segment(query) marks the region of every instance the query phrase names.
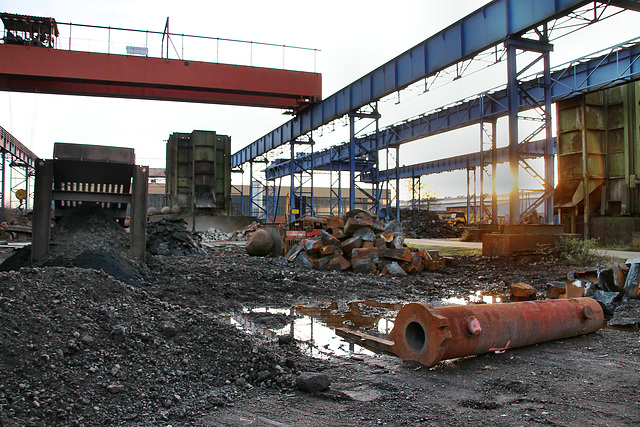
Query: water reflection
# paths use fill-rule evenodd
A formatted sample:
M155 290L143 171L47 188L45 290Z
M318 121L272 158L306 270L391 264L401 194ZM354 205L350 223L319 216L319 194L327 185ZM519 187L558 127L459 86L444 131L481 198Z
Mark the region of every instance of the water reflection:
M312 357L325 358L332 356L348 356L356 354L373 355L375 352L360 345L346 340L336 335L335 328L344 328L365 332L371 335L387 338L393 326L393 322L398 311L402 307L403 303L383 303L375 301L356 301L352 302L328 301L300 304L285 309L265 307L254 309L248 309L221 317L228 322L253 334L261 334L272 339L287 334L292 336L301 350ZM270 314L276 317L288 316L288 322L285 326L268 328L253 319L264 317L264 314Z
M333 356L372 355L380 352L374 348L366 348L367 344L362 342L356 343L348 339L336 335L336 328L342 328L363 333L387 340L394 325L394 320L403 303L399 302L389 303L370 300L348 302L332 300L321 300L310 303L297 304L289 308L278 308L264 307L244 310L228 315L220 316L228 322L252 334L260 334L272 339L288 334L292 336L300 349L311 357L326 358ZM507 301L509 297L501 294L478 291L464 297L452 297L437 301L428 302L434 306L461 305L473 303L497 303ZM268 324L276 324L285 326L265 326L265 318Z

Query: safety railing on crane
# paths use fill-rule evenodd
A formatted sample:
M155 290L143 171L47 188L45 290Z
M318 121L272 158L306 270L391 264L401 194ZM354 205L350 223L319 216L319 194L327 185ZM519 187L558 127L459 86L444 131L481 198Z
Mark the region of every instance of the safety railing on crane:
M143 56L228 64L312 72L316 72L319 49L279 44L241 40L226 38L173 33L168 30L168 18L164 31L139 30L105 26L57 22L58 34L52 42L50 47L77 51L112 54ZM2 34L8 32L4 28Z

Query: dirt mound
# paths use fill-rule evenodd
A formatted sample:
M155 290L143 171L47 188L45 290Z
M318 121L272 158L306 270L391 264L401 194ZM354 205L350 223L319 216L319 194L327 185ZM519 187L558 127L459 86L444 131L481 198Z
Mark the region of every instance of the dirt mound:
M422 210L401 209L400 216L402 226L405 231L408 238L457 238L461 236L461 231L444 221L435 213L430 211ZM395 210L392 210L392 216L395 216Z
M164 218L157 221L149 222L147 229L147 252L156 255L172 255L176 256L192 254L198 254L202 252L201 241L201 235L189 232L186 227L187 223L183 218Z
M31 265L30 248L24 248L17 252L0 265L0 271L15 271L23 267L77 267L89 269L101 270L130 285L139 285L144 281L145 275L137 262L128 258L128 249L129 237L127 232L109 216L96 203L86 203L81 205L55 225L51 232L52 237L49 254Z
M127 234L121 226L117 223L98 205L94 203L83 203L57 223L52 232L52 237L54 241L70 241L93 236L92 243L96 243L95 240L98 239L100 243L110 245L127 244Z
M230 404L252 386L288 389L294 386L293 358L277 347L277 354L232 327L219 322L215 316L161 302L142 291L123 284L101 272L71 268L25 268L18 272L0 273L0 365L0 395L1 421L6 425L42 425L65 424L118 425L132 422L142 425L171 421L188 424L202 412Z

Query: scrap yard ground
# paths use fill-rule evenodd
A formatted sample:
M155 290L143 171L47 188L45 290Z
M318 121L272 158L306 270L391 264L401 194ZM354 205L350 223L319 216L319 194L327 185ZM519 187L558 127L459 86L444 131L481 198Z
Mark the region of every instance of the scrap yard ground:
M2 426L43 425L199 425L208 426L477 425L640 425L640 333L605 328L588 335L443 362L430 369L386 354L352 353L313 358L305 352L310 343L298 347L284 338L250 335L228 324L228 315L240 309L257 324L274 329L287 325L297 314L283 315L263 308L289 308L297 304L331 307L329 315L338 315L353 301L363 315L377 315L364 301L393 302L437 302L450 297L468 298L478 292L503 291L509 284L524 282L533 286L539 295L545 296L547 281L562 279L573 266L477 255L458 255L454 265L401 277L310 269L283 263L280 257L249 257L240 245L221 245L181 255L148 255L146 264L133 262L122 256L122 230L91 219L86 227L60 227L50 256L40 264L0 273L0 420ZM301 372L322 373L332 381L328 390L310 393L299 390L295 380Z

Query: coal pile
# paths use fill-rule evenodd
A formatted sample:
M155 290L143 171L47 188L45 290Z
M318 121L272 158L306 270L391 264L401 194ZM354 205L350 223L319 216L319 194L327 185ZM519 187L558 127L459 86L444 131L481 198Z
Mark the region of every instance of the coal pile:
M162 302L140 289L128 286L99 271L58 267L24 268L19 272L0 272L0 425L9 426L37 425L118 425L193 424L203 414L231 404L255 386L288 390L295 387L297 356L291 346L280 347L274 342L262 343L219 321L216 316Z
M52 239L48 255L32 264L30 254L30 248L24 248L17 252L0 265L0 271L16 271L23 267L52 267L56 266L65 267L76 267L99 270L103 271L117 279L131 285L140 285L144 280L144 276L136 262L127 257L128 250L129 236L123 228L104 212L102 208L94 203L84 203L75 209L53 227L51 235Z
M462 231L452 226L447 222L443 220L434 212L426 210L421 210L401 209L400 214L401 222L402 226L406 231L407 238L458 238L462 236ZM395 210L392 210L392 217L395 217Z
M425 270L438 270L440 263L438 252L406 247L404 230L397 221L384 223L365 211L356 209L349 212L343 217L318 217L304 218L293 223L293 228L299 228L303 230L290 230L285 233L289 236L307 236L297 243L290 246L282 262L289 264L336 271L351 270L358 273L377 273L401 276L411 273L418 273ZM308 230L312 224L314 229Z
M194 254L198 254L202 252L201 241L201 236L196 233L192 233L187 230L187 224L185 220L181 218L163 218L162 220L149 222L147 226L147 253L155 255L172 255L176 256Z

